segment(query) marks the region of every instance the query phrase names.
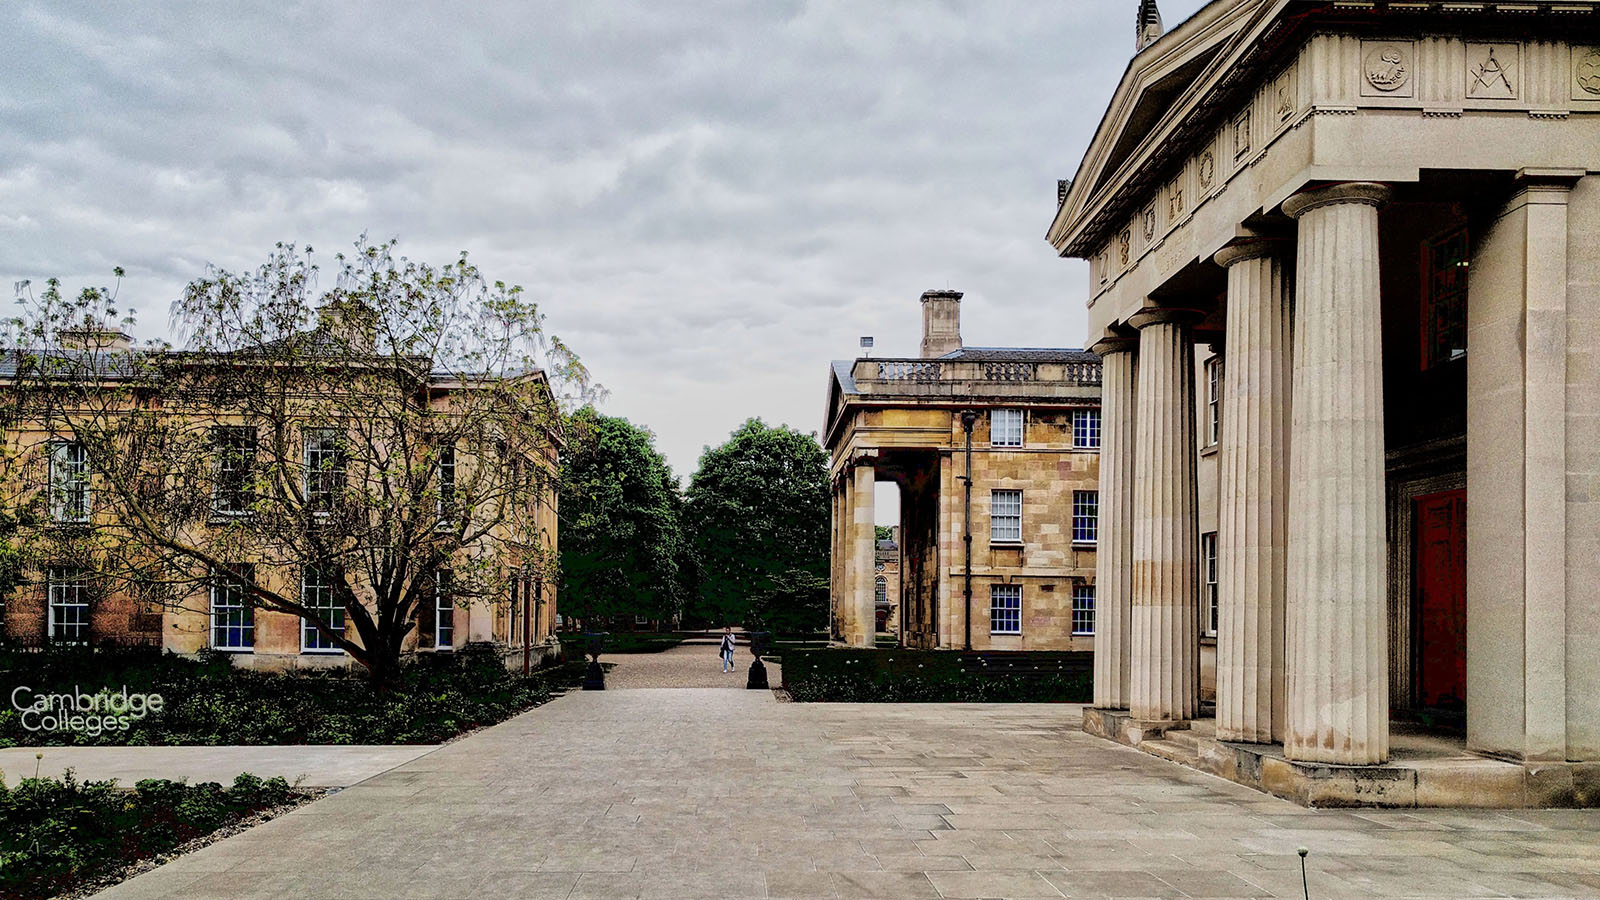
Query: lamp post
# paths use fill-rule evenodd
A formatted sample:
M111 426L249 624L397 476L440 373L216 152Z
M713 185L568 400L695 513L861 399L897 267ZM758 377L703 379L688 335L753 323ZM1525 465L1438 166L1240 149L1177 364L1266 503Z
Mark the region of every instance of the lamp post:
M972 544L971 521L972 489L972 448L973 430L978 414L973 410L963 410L960 415L965 438L964 515L964 529L963 533L964 553L963 593L965 609L964 620L964 651L972 650L971 622L972 616Z

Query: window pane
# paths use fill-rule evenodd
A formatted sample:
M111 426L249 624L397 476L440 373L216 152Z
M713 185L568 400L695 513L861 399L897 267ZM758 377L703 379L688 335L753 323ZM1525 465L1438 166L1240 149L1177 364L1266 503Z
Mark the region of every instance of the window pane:
M1098 491L1075 491L1073 502L1073 542L1078 543L1093 543L1097 541L1098 514Z
M997 409L990 413L991 429L991 446L1023 446L1023 414L1021 410L1013 409Z
M1218 631L1219 607L1218 574L1216 532L1202 534L1202 565L1203 586L1202 629L1208 634L1214 634Z
M1013 490L997 490L991 492L991 540L999 542L1021 542L1022 492Z
M305 493L307 503L314 508L326 508L335 500L344 483L344 458L337 431L333 429L309 429L305 438L304 463L306 471Z
M436 589L435 593L436 629L435 648L440 649L449 649L453 647L453 628L455 605L451 588L451 573L445 569L435 573Z
M303 571L302 603L310 609L319 611L334 632L341 635L344 630L344 609L335 599L332 580L337 574L317 566L306 566ZM333 636L326 633L309 620L302 620L302 646L304 650L338 650Z
M50 446L49 475L50 503L52 519L58 522L86 522L89 517L90 504L88 458L84 446L76 442L58 442Z
M1073 447L1083 449L1094 449L1100 447L1100 437L1101 419L1099 410L1078 410L1072 412Z
M991 634L1020 634L1021 585L991 585Z
M1072 633L1076 635L1090 635L1095 633L1095 586L1080 584L1074 586L1072 601Z
M89 609L87 589L87 573L82 568L68 567L55 567L48 570L47 585L49 612L49 632L51 640L64 643L82 643L88 639Z
M253 500L249 489L251 472L256 452L256 430L251 426L225 426L215 429L215 441L217 450L216 469L216 482L213 493L213 509L220 515L235 515L245 512Z
M211 591L211 616L212 646L217 649L236 650L253 649L253 605L249 600L246 582L238 579L214 573ZM240 567L247 575L249 567Z

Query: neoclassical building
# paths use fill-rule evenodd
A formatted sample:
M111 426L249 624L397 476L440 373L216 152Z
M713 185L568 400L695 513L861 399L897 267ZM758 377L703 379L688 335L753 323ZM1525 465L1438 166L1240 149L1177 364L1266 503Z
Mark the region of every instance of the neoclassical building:
M824 444L832 455L832 623L834 638L853 647L875 644L874 612L893 598L895 621L883 623L906 646L927 649L1022 650L1093 650L1099 437L1099 360L1084 350L964 347L960 336L960 292L930 291L922 294L923 332L920 357L834 361L830 373ZM898 587L888 585L889 562L875 536L875 490L879 480L899 485L900 519L895 550Z
M1600 761L1600 4L1589 2L1311 2L1307 0L1216 0L1164 35L1142 3L1139 45L1047 233L1058 253L1090 262L1090 339L1103 360L1098 639L1093 727L1135 741L1198 717L1204 660L1214 659L1216 738L1226 745L1278 745L1290 763L1373 765L1389 762L1392 717L1459 725L1468 751L1546 772L1600 803L1595 769L1559 764Z

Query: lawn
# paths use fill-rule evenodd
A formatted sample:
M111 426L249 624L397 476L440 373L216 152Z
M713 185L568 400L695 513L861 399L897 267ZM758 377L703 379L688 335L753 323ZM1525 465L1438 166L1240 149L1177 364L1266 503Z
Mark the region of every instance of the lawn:
M235 669L228 655L205 653L193 658L142 650L59 649L41 653L0 653L0 684L9 688L0 708L0 747L80 745L187 745L384 744L438 743L475 728L492 725L549 700L582 681L582 663L569 663L526 676L506 670L494 648L470 645L458 653L421 655L406 667L396 687L379 693L360 670L323 669L271 674ZM24 724L39 725L39 716L25 717L9 698L12 686L28 685L34 698L50 693L94 692L104 689L120 694L161 696L160 709L96 731L28 730Z

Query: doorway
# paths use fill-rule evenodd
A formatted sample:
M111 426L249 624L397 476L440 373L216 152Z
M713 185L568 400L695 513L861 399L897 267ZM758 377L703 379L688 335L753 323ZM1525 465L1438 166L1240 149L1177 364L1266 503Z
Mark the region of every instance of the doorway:
M1453 490L1419 496L1414 499L1416 646L1417 704L1419 708L1458 714L1465 714L1466 680L1466 490Z

